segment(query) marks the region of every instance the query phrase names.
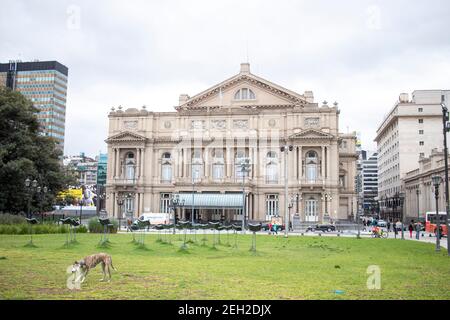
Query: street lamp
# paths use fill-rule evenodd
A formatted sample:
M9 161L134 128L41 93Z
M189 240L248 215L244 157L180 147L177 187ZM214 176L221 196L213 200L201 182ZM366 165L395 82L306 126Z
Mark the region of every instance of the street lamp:
M118 207L119 211L118 209L119 228L120 228L120 220L123 215L123 211L124 199L123 194L120 193L117 198L116 200Z
M177 208L180 207L184 207L185 199L180 200L180 198L179 194L173 195L172 193L171 196L170 202L173 209L173 217L174 227L173 232L175 235L176 229L175 227L177 223L177 218L176 220L177 214Z
M400 192L398 196L398 200L400 201L400 208L402 223L402 230L401 235L403 241L404 239L404 218L405 216L403 210L403 206L405 197L405 193L404 192Z
M245 226L246 212L245 208L246 206L245 181L245 174L250 172L251 168L250 159L248 158L244 158L240 163L240 169L242 176L242 233L245 234Z
M289 212L288 205L289 207L288 200L288 152L293 151L293 146L291 145L283 145L285 146L281 146L280 151L285 153L284 161L285 169L284 167L285 185L285 233L285 237L288 237L289 227Z
M420 217L420 211L419 200L420 190L418 189L416 189L417 205L417 210L418 218L417 223L419 223Z
M441 184L442 180L441 176L436 175L432 177L432 181L435 189L436 212L436 251L440 251L440 235L441 237L440 230L440 219L438 207L439 191L439 185Z
M321 200L325 200L325 212L324 217L326 220L326 222L329 222L329 217L327 201L329 200L331 201L333 199L331 195L327 193L324 193L321 198ZM359 216L358 212L357 211L357 216Z
M33 195L33 190L34 192L37 188L37 180L30 181L32 180L29 178L28 177L25 181L25 187L27 188L29 195L28 199L27 212L27 217L30 218L31 218L31 202Z
M445 181L445 190L446 212L446 221L447 229L450 230L450 214L449 191L449 187L448 182L449 180L448 161L447 134L450 131L449 114L448 110L444 101L444 97L442 94L441 99L441 103L443 118L443 124L444 146L444 159ZM450 257L450 238L447 231L447 248L448 254Z
M39 207L41 215L41 221L42 223L44 219L44 215L42 211L42 203L46 193L48 192L48 189L45 185L41 190L41 188L39 185L36 189L37 193L39 196Z

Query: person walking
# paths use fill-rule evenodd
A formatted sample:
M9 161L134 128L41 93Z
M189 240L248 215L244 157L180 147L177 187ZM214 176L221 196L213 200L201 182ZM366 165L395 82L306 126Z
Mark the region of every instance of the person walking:
M396 238L397 238L398 232L397 224L395 222L393 225L393 229L395 237Z
M388 220L387 225L387 231L389 232L390 231L390 227L391 225L390 220Z
M412 222L410 222L408 229L410 234L410 238L412 238L412 233L414 229L413 225L414 221L413 219Z
M419 222L417 222L416 225L416 239L419 240L420 238L420 234L422 227L421 223Z

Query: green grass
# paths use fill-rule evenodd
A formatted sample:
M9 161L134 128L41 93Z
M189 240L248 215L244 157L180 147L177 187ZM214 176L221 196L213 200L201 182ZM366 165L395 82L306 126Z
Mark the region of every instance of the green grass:
M33 240L35 247L25 247L29 239L26 235L0 235L0 299L450 299L450 258L446 256L446 251L436 253L432 244L390 239L363 239L327 237L289 237L257 236L257 253L250 252L251 235L239 236L238 248L233 248L234 236L229 237L230 246L226 246L226 234L221 235L221 244L212 249L212 235L208 235L206 246L201 246L203 234L197 235L197 244L188 243L188 250L179 250L182 243L176 235L171 237L171 244L156 241L156 235L146 235L144 248L132 242L132 236L120 234L110 235L110 242L107 247L98 248L99 234L77 234L78 243L65 247L65 234L34 235ZM81 290L71 290L66 287L67 274L66 270L74 261L97 252L109 252L118 271L113 273L111 283L100 282L102 267L98 266L88 276ZM366 284L369 276L366 272L369 265L378 265L381 270L381 290L368 290ZM335 290L344 291L336 295Z

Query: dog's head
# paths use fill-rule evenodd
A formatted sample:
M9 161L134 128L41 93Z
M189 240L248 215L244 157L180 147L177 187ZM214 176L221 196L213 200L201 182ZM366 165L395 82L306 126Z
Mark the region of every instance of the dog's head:
M85 261L83 260L79 260L81 261L75 261L73 265L72 266L72 273L76 273L78 271L84 271L86 267Z

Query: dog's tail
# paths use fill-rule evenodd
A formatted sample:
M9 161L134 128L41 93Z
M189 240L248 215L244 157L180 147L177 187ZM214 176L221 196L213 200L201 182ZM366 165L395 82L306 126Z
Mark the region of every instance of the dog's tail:
M113 265L112 258L111 259L111 266L113 270L118 271Z

